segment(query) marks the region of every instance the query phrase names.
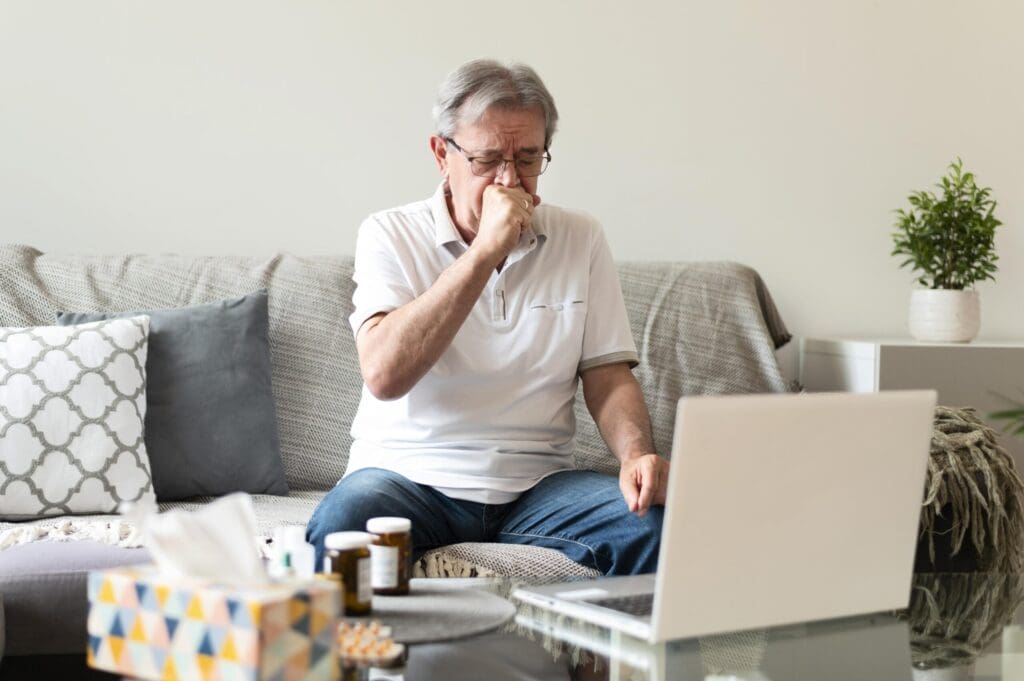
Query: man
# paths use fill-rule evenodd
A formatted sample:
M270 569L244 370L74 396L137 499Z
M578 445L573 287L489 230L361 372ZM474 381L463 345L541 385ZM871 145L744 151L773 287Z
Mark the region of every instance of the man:
M354 440L346 475L319 505L306 530L321 559L324 536L338 530L362 530L370 516L400 516L412 519L415 557L434 547L464 541L493 541L549 547L607 574L634 574L655 571L669 463L654 453L648 411L631 369L638 360L611 254L596 220L583 214L541 204L537 180L546 168L558 114L552 98L533 69L478 59L457 68L442 84L434 111L437 130L429 144L443 181L433 198L370 216L359 229L355 260L355 310L351 316L365 386L352 430ZM579 379L588 407L609 447L622 464L618 478L571 469L575 427L573 404Z

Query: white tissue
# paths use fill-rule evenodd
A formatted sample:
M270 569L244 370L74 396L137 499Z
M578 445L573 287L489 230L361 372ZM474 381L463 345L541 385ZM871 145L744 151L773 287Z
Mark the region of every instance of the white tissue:
M194 512L176 510L160 514L136 507L126 512L140 525L144 544L151 554L160 573L168 577L204 579L230 586L255 587L266 585L269 579L255 543L256 531L255 515L249 494L237 493L222 498Z

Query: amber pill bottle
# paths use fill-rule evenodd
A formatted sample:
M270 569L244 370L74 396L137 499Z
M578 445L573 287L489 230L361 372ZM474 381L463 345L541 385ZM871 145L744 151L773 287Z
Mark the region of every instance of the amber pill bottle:
M367 531L375 537L370 548L372 558L371 567L371 581L374 593L381 595L404 595L409 593L409 586L412 569L412 554L411 523L409 519L398 517L376 517L367 520Z
M325 553L323 571L339 575L342 581L344 609L345 615L366 615L370 613L372 597L370 544L373 539L372 535L362 532L339 532L328 534L324 540Z

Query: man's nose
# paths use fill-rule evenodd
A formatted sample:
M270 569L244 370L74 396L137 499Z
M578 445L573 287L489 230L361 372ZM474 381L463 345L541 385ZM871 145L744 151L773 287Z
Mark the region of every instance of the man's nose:
M501 164L495 177L495 183L504 186L512 188L519 186L520 179L516 171L516 164L514 160L507 159L503 159Z

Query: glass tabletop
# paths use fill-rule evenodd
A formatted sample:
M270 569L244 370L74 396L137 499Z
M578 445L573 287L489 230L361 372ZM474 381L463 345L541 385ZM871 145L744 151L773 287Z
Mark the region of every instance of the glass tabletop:
M516 616L496 631L455 640L410 644L403 666L389 669L363 668L348 670L345 680L413 681L430 679L491 681L562 680L652 681L694 679L707 681L854 680L889 681L1024 681L1024 580L1021 575L978 573L930 573L914 575L909 609L902 611L798 624L682 640L653 645L580 620L519 603L509 596L514 585L505 580L467 582L467 588L482 588L516 604Z

